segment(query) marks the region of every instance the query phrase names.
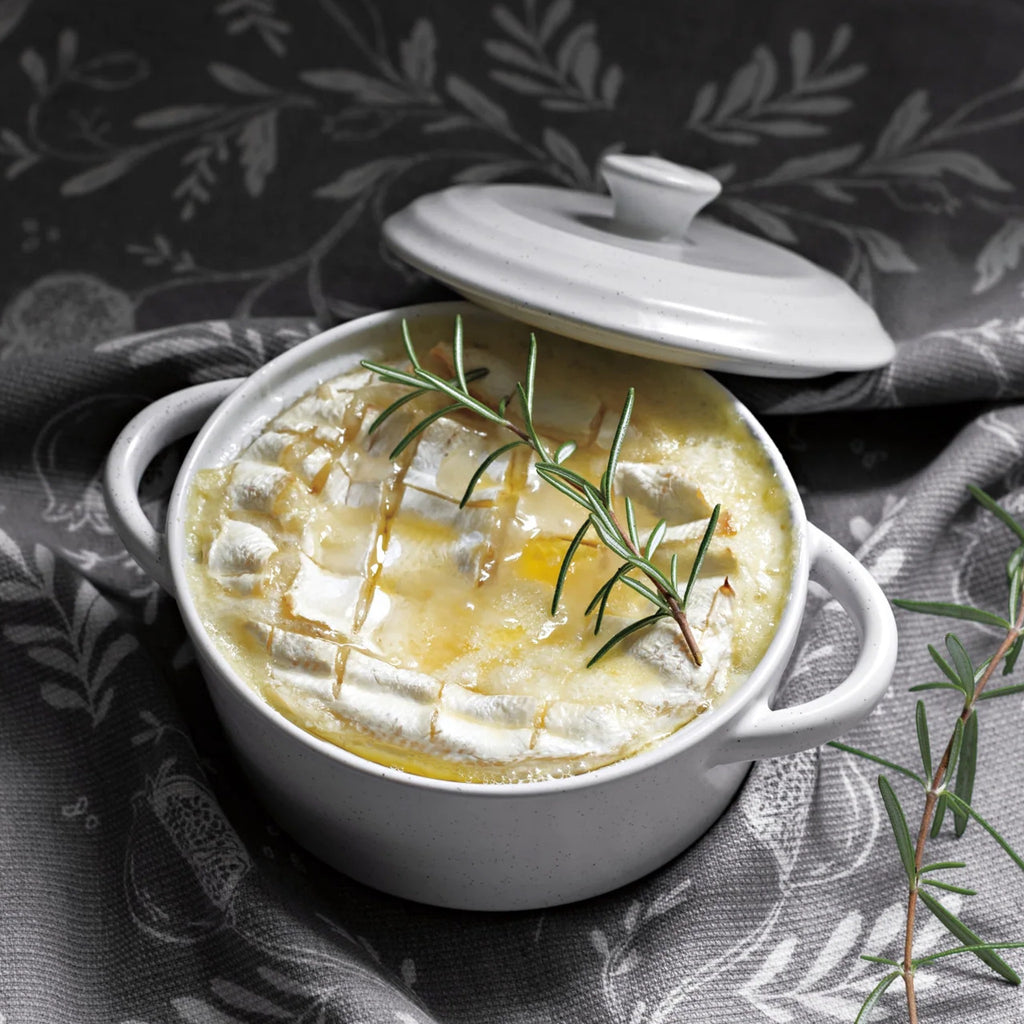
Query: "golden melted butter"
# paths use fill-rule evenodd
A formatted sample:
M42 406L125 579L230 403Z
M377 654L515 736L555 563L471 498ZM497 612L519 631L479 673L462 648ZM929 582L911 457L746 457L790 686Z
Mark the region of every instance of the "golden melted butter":
M687 613L705 658L699 670L686 655L671 619L635 634L591 669L585 664L617 629L653 611L645 597L620 584L613 591L597 636L591 598L620 564L590 533L572 561L558 609L551 610L552 593L567 546L583 520L584 510L537 478L528 449L520 446L485 473L466 508L458 507L464 489L483 457L511 439L500 427L464 413L438 420L393 462L388 453L409 428L440 405L426 398L408 404L375 433L367 429L379 412L406 392L358 371L325 383L270 422L232 464L198 473L191 490L188 529L191 586L200 614L230 662L273 706L299 726L372 761L431 777L479 782L534 779L578 773L628 756L675 731L741 683L762 656L776 628L791 583L792 545L787 498L765 454L719 386L702 372L646 362L541 334L535 423L552 450L569 437L580 445L567 464L594 482L600 479L628 384L638 393L614 488L620 517L629 494L642 538L664 517L669 527L655 560L667 574L673 553L685 581L713 504L724 509ZM472 387L492 405L524 372L526 340L509 338L511 327L486 325L467 348L466 367L487 366L489 374ZM450 349L442 345L424 357L437 372L450 373Z

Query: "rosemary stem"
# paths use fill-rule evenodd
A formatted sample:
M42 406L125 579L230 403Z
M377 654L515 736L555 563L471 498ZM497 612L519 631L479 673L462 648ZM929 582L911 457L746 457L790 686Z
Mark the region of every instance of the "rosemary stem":
M918 1024L918 1020L914 982L913 944L918 898L918 880L924 861L925 847L938 800L942 792L954 745L955 731L948 742L926 793L924 808L915 848L915 878L909 887L902 973L905 986L910 1024ZM978 680L972 694L966 699L958 720L965 726L984 690L998 666L1009 652L1024 628L1024 598L1022 598L1013 626L1007 631L995 653L988 662Z

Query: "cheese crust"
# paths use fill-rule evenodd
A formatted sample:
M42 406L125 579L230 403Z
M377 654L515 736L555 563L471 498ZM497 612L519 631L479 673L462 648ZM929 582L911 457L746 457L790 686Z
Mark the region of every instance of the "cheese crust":
M686 611L704 659L695 666L670 618L635 634L590 669L585 664L616 630L654 610L640 594L617 585L598 636L586 605L620 563L591 533L575 556L558 609L551 610L552 591L565 550L584 519L584 510L540 480L528 449L519 447L490 465L465 508L458 505L477 465L512 436L468 412L438 418L394 461L389 454L409 428L440 406L434 395L416 399L371 433L374 418L407 390L379 382L361 368L325 382L266 424L231 463L197 473L188 501L189 581L200 615L230 663L269 703L304 729L373 761L429 777L475 782L522 781L575 774L629 757L709 711L750 673L771 641L790 589L793 555L788 497L763 449L720 386L700 371L639 360L541 334L535 424L553 448L569 437L580 445L567 464L595 482L603 471L627 385L636 386L637 402L615 479L616 502L631 499L642 540L662 518L669 524L654 561L666 569L673 554L685 581L715 503L724 510ZM466 366L489 370L470 390L495 405L522 374L527 344L506 326L485 330L466 353ZM423 360L441 374L451 371L451 347L441 342Z

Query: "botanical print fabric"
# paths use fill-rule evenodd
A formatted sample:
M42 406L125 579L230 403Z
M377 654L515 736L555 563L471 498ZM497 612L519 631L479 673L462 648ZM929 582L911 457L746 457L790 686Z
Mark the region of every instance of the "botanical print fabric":
M738 798L702 841L654 875L603 898L543 912L503 915L448 912L379 895L326 868L293 843L262 811L224 743L174 605L133 563L113 531L98 484L103 458L118 431L146 402L192 383L246 374L330 322L444 293L382 248L380 222L415 196L457 181L522 180L596 189L595 162L603 151L653 152L712 171L725 186L714 215L807 255L852 283L898 340L896 361L881 371L796 383L730 379L783 446L813 521L857 553L889 594L1001 606L1011 534L966 497L975 482L1024 515L1023 175L1024 21L1018 9L994 2L700 4L546 0L375 5L357 0L191 0L177 4L0 0L0 247L0 437L0 1021L27 1022L616 1022L850 1021L880 973L859 954L896 955L906 890L871 766L830 747L756 764ZM946 900L984 936L1020 939L1024 885L997 847L973 827L958 841L948 829L931 846L933 859L968 860L977 895ZM896 761L916 758L911 685L935 677L926 645L942 643L943 622L900 614L900 665L883 707L847 740ZM1021 847L1024 819L1015 781L1024 760L1021 697L983 706L976 806ZM1024 1020L1021 992L966 963L918 977L923 1019L956 1023ZM782 698L795 703L841 679L857 641L837 604L815 588ZM160 456L142 484L145 507L158 517L181 451ZM951 944L936 921L923 913L916 948L921 953ZM959 623L957 632L979 656L992 648L984 627ZM880 1003L877 1020L904 1020L897 986Z

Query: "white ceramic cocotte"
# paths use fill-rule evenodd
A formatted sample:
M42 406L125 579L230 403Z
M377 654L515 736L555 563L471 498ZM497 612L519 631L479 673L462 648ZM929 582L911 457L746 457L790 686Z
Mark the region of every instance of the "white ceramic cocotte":
M837 544L808 523L791 476L770 438L745 409L737 407L765 449L788 495L793 525L795 565L793 583L777 634L753 675L721 704L655 746L615 764L573 777L526 783L457 783L420 777L371 763L303 731L266 704L234 671L208 635L193 603L186 577L186 497L196 471L228 461L275 414L322 381L355 367L362 358L377 359L400 352L400 324L407 319L415 337L418 325L462 314L469 337L476 322L498 316L467 303L442 303L400 309L370 316L325 332L271 362L246 379L201 384L156 401L129 423L111 450L105 481L111 518L129 550L151 576L175 596L223 725L258 795L281 824L321 859L373 887L418 901L468 909L509 910L549 906L597 895L648 873L693 843L727 807L753 760L816 746L850 729L870 712L887 688L896 655L895 625L885 598L866 570ZM860 635L860 651L851 673L830 692L805 704L780 710L770 708L802 621L810 568L847 611ZM151 526L139 504L138 485L146 467L167 443L199 429L173 489L164 533Z
M868 715L888 686L896 656L896 629L887 601L865 568L807 521L791 475L765 430L737 403L741 415L764 447L788 495L794 542L793 582L776 635L754 673L719 704L663 741L617 763L572 777L523 783L458 783L421 777L372 763L301 730L269 706L234 671L203 628L186 580L185 499L196 471L228 462L272 417L321 382L371 360L398 354L403 318L412 329L461 314L469 338L475 325L502 315L598 345L666 361L753 374L796 377L882 365L892 357L892 344L870 309L840 281L794 254L695 214L718 193L714 179L659 159L615 154L601 166L614 197L530 185L460 186L419 199L385 223L384 237L399 254L475 301L416 306L375 314L325 332L265 365L249 378L200 385L156 401L126 426L108 458L105 482L110 517L127 547L150 575L175 596L224 727L259 796L283 826L321 859L373 887L418 901L459 908L511 911L570 902L608 891L659 867L695 841L725 809L754 760L814 747L849 730ZM797 707L774 710L771 705L798 635L811 570L846 610L860 634L860 651L850 674L831 691ZM145 468L166 444L199 430L175 484L163 533L153 528L140 507L137 488Z

